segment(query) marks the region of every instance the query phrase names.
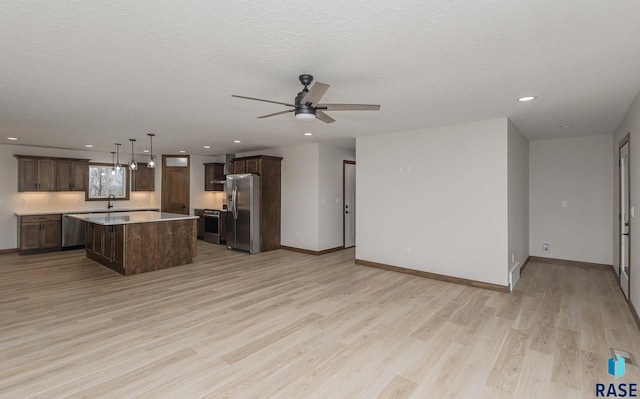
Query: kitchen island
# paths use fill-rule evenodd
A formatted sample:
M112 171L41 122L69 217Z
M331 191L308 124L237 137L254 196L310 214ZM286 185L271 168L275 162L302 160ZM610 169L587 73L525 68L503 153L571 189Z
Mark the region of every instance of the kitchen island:
M130 275L192 263L196 253L197 227L197 216L148 211L131 212L78 214L67 215L86 222L85 247L87 257L124 275Z

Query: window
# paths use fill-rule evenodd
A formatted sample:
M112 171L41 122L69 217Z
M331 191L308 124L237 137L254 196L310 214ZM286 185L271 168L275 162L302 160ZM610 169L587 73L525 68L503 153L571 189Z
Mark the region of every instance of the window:
M118 171L114 170L112 164L99 164L91 163L89 165L87 190L85 192L85 200L105 200L112 194L118 199L129 199L129 187L128 183L129 171L125 165Z

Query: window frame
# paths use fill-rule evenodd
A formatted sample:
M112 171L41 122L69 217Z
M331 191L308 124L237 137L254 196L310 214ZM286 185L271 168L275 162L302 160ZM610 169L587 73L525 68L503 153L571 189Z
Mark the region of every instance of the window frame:
M85 197L85 201L104 201L108 200L108 196L106 197L89 197L90 190L91 168L92 166L107 167L110 169L114 165L109 163L88 163L87 172L86 184ZM121 171L123 171L125 180L124 184L125 188L125 196L116 196L116 200L130 200L130 186L131 182L130 178L131 174L128 165L121 165Z

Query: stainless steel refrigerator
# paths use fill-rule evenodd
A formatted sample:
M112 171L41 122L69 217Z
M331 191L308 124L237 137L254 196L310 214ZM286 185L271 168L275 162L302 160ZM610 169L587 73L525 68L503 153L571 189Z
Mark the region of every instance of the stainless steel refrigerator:
M226 191L228 207L227 222L227 245L229 249L237 249L247 251L251 253L260 253L260 176L253 174L231 174L226 176Z

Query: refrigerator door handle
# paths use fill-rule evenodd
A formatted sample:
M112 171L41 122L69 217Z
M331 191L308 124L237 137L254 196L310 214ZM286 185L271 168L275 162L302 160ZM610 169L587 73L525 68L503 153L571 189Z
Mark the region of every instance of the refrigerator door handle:
M237 206L237 186L235 186L234 185L232 194L233 206L233 213L234 219L237 219L238 215Z

